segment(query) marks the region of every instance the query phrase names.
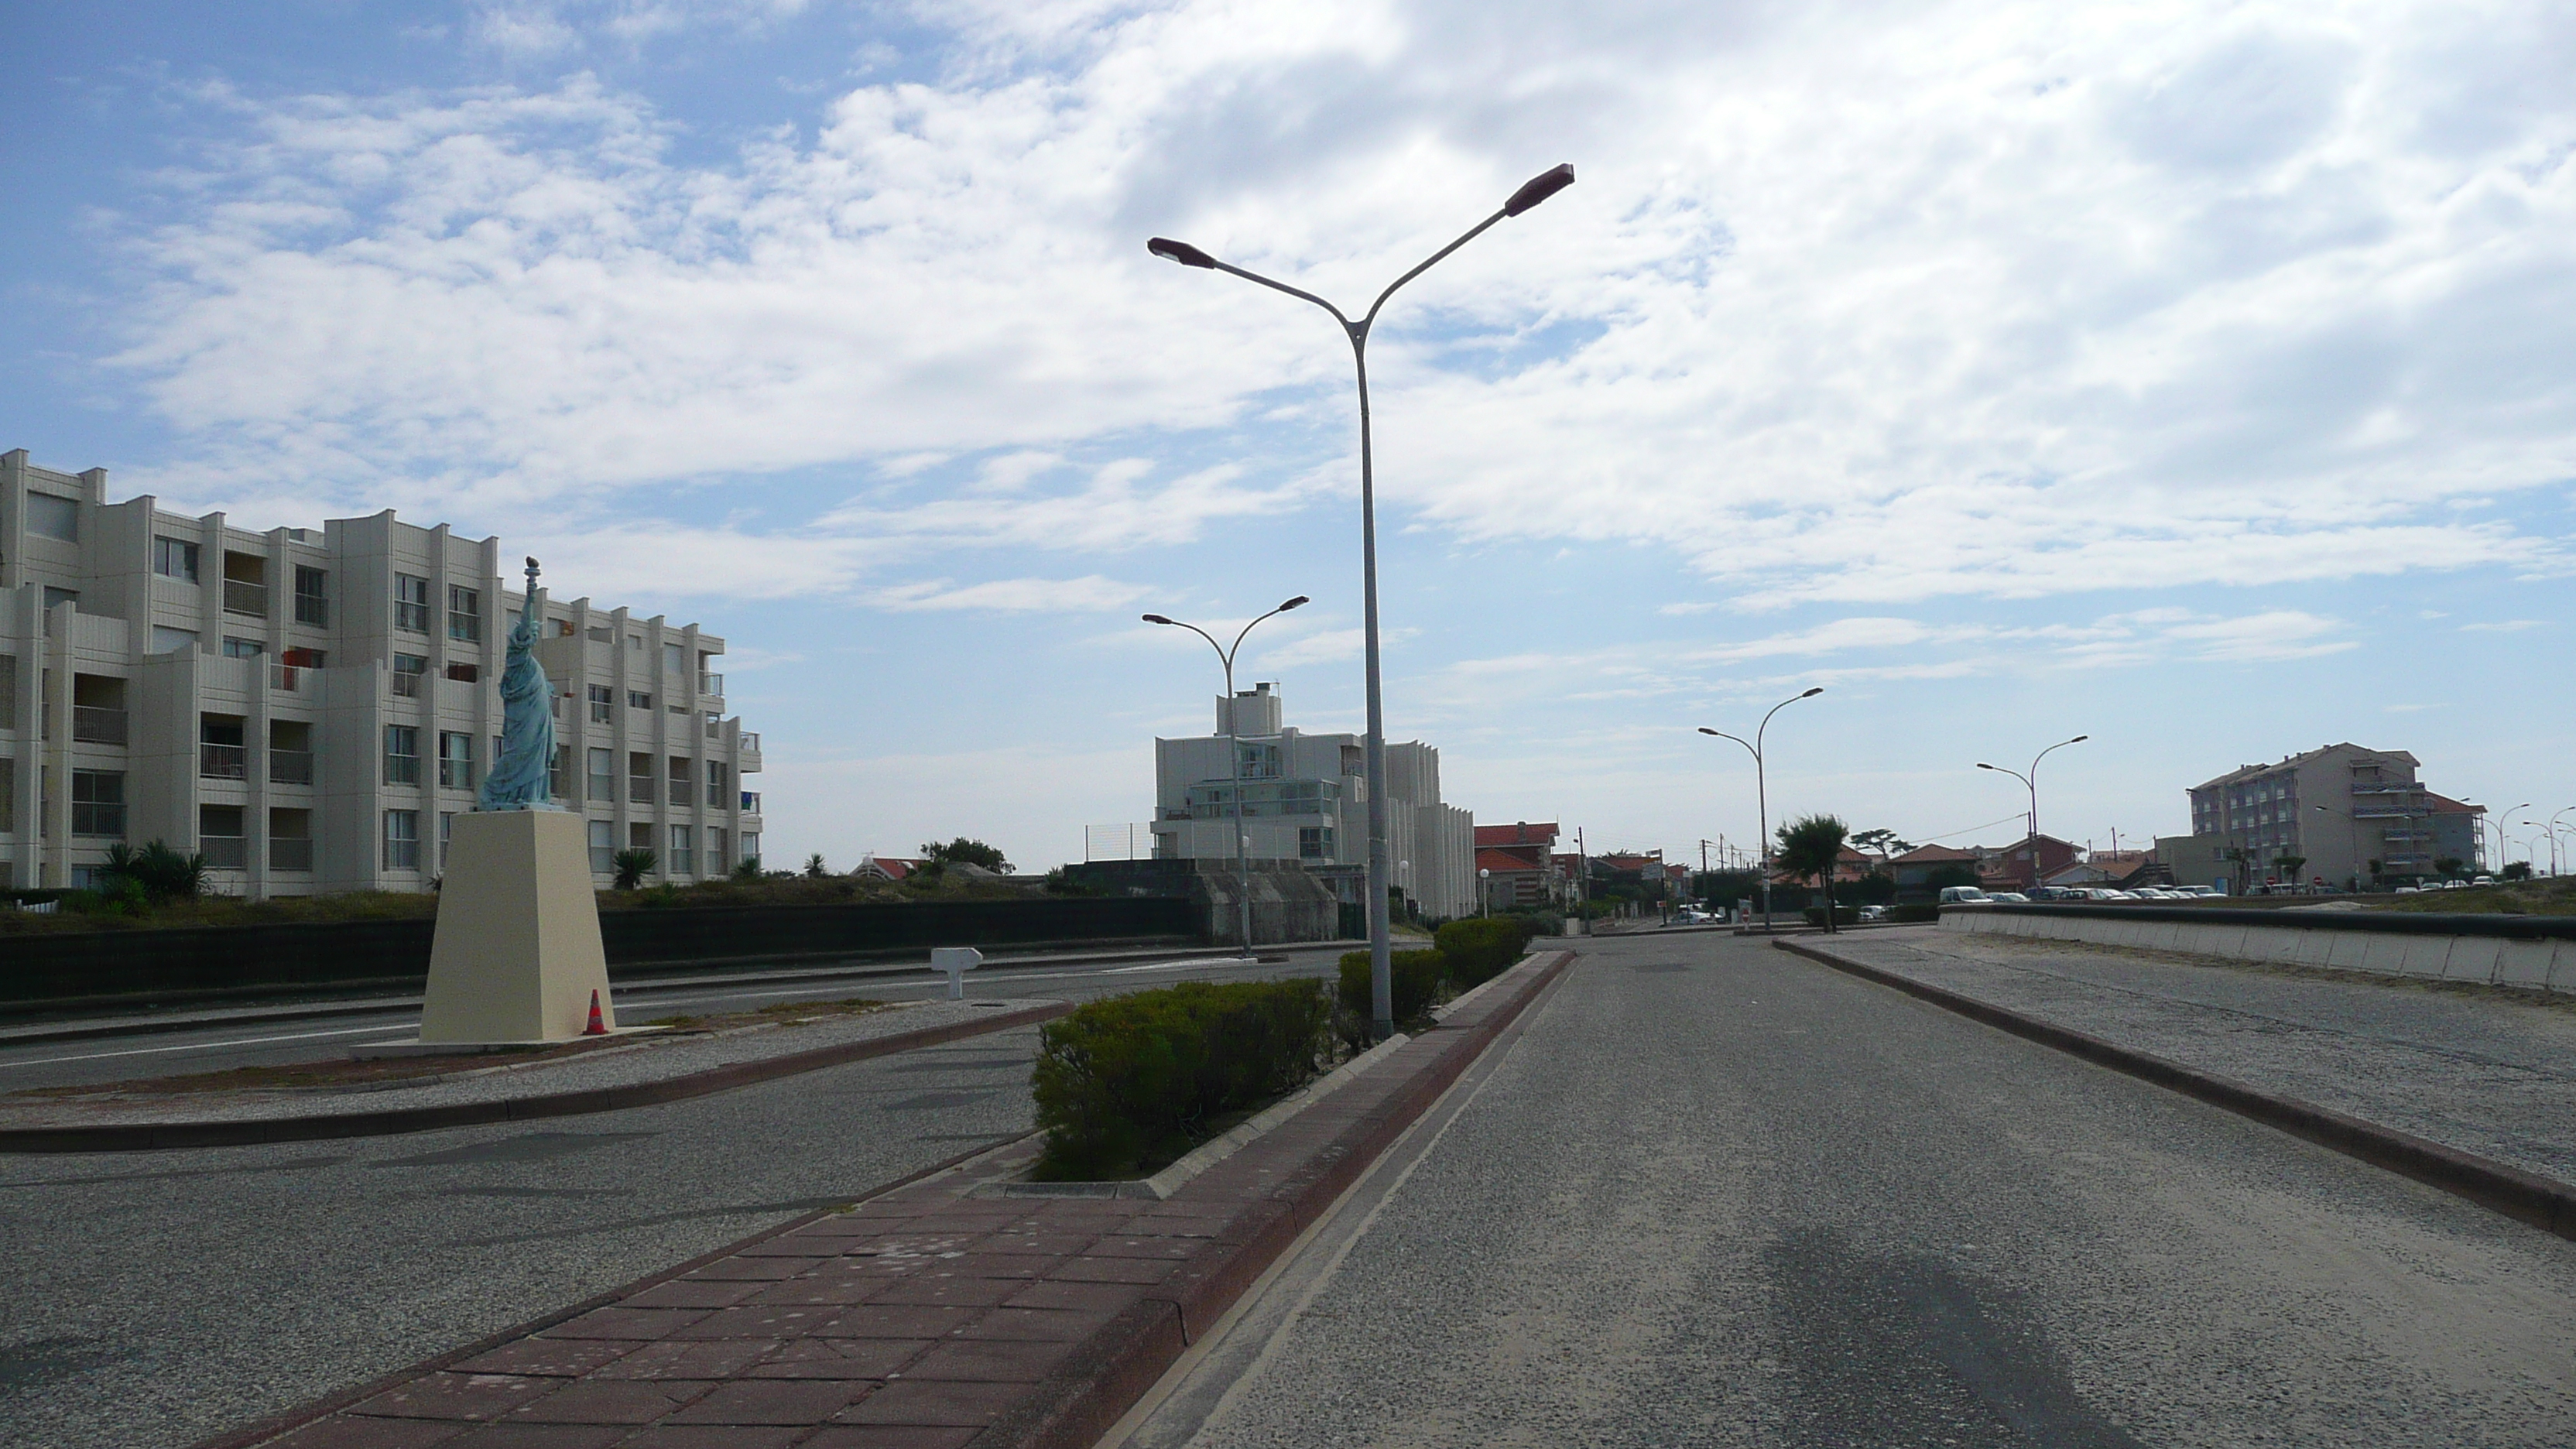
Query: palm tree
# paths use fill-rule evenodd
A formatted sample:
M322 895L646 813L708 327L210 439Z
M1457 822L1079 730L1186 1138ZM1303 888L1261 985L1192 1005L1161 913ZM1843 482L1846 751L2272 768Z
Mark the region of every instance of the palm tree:
M613 888L623 891L638 889L644 875L655 869L658 858L655 852L649 849L631 848L616 852L612 858L614 870Z
M1811 815L1783 825L1777 832L1779 848L1774 859L1779 867L1818 881L1823 891L1825 930L1834 931L1832 878L1848 836L1846 823L1831 815Z

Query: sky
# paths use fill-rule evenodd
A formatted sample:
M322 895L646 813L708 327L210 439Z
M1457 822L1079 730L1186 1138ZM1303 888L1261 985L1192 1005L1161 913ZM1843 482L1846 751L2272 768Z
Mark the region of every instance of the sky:
M1696 726L1746 735L1783 698L1766 738L1770 819L1823 811L1918 842L1999 843L2018 834L2022 769L2043 746L2041 827L2095 847L2187 830L2186 786L2336 740L2415 753L2432 788L2492 806L2576 804L2568 641L2576 487L2576 12L2543 3L1757 4L1380 0L824 4L824 0L281 1L6 8L0 150L14 221L1 256L0 448L259 528L393 509L543 557L556 589L726 637L730 704L765 740L766 856L850 863L964 833L1041 870L1152 812L1152 738L1211 730L1217 658L1146 610L1230 630L1293 594L1315 601L1254 631L1237 679L1277 681L1299 729L1361 727L1358 435L1349 346L1329 316L1288 296L1147 255L1148 236L1174 236L1357 309L1548 166L1572 163L1576 185L1480 236L1391 299L1370 344L1388 735L1440 747L1446 796L1484 821L1560 820L1596 850L1742 845L1757 832L1750 756Z

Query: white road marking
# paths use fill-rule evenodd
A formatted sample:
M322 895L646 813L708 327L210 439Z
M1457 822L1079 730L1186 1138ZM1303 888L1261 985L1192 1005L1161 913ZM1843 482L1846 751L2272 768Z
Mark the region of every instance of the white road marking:
M214 1051L233 1047L342 1036L417 1032L418 1024L342 1029L213 1042L199 1042L40 1059L0 1060L0 1069L187 1051Z

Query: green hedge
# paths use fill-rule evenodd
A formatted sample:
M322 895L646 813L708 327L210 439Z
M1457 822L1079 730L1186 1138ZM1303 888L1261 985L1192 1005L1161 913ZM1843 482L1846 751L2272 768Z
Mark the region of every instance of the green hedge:
M1439 928L1435 935L1436 948L1444 959L1448 976L1461 991L1481 985L1519 961L1539 923L1525 917L1492 917L1454 921Z
M1938 906L1930 904L1904 904L1890 906L1884 919L1892 923L1930 923L1938 920Z
M1859 920L1857 908L1838 905L1834 908L1834 924L1839 925L1857 925ZM1820 905L1806 908L1803 915L1808 925L1820 927L1824 925L1825 908Z
M1043 1180L1100 1180L1150 1170L1185 1153L1209 1135L1210 1122L1293 1091L1315 1077L1328 1044L1331 1008L1320 981L1309 978L1274 982L1192 983L1091 1002L1044 1026L1032 1083L1038 1124L1048 1135L1035 1175Z
M1426 1017L1447 967L1442 952L1436 949L1391 952L1390 979L1393 1019L1401 1027ZM1365 1024L1372 1016L1370 953L1362 951L1344 954L1340 959L1339 999L1343 1007Z

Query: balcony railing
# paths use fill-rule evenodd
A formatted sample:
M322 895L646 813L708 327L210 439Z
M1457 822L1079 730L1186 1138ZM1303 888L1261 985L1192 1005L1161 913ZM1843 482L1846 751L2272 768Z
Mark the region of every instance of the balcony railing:
M268 613L268 588L263 584L226 579L224 583L224 612L263 617Z
M247 778L247 751L245 746L210 743L200 743L200 778L242 780Z
M743 791L740 795L740 808L743 813L756 814L761 811L761 792Z
M236 836L200 836L199 850L210 868L229 870L243 870L247 864L247 839Z
M269 752L269 778L272 783L306 785L313 783L314 773L314 754L310 751L281 750L272 748Z
M722 673L708 672L700 672L698 676L698 693L703 696L713 696L722 697L725 693L725 677Z
M114 708L74 705L72 712L72 736L75 741L120 745L128 742L128 716L126 711Z
M708 739L717 739L721 737L722 729L722 723L720 717L710 716L705 720L705 734Z
M628 783L628 801L634 804L653 804L656 797L656 781L651 777L630 777Z
M761 737L759 733L746 731L738 735L740 749L747 753L757 753L761 748Z
M388 676L391 695L402 697L419 697L423 691L424 674L405 671L393 671Z
M270 689L282 692L300 692L306 688L308 682L305 677L307 666L270 663L268 672Z
M311 871L313 858L313 840L308 837L272 837L269 843L269 865L272 870L287 871Z

